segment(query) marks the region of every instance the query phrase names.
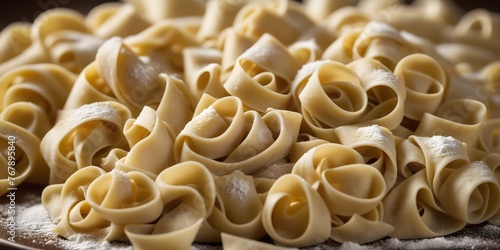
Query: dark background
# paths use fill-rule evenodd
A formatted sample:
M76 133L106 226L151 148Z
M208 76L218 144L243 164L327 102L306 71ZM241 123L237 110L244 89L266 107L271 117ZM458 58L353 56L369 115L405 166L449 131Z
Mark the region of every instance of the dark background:
M86 14L95 6L101 3L108 2L116 2L112 0L4 0L0 6L0 29L2 29L8 24L17 21L27 21L31 22L42 12L50 8L61 7L75 9L85 14ZM456 0L455 2L465 10L469 10L477 8L483 8L500 13L500 1L474 0ZM407 0L407 2L411 2L411 0Z

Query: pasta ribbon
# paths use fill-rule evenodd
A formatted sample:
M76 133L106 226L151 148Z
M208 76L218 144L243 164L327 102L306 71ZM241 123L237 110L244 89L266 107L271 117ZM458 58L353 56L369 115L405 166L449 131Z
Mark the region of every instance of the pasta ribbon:
M22 66L3 74L0 80L0 96L2 96L2 102L0 102L0 111L3 112L3 119L8 120L31 131L41 139L50 127L54 125L59 110L63 108L75 80L75 75L60 66L52 64L37 64L33 65ZM14 118L12 112L20 111L28 115L22 116L18 115ZM28 119L31 117L39 119ZM16 107L12 106L17 103Z
M221 232L251 239L259 239L263 237L265 233L262 223L262 210L263 204L259 195L257 192L253 177L238 171L222 176L214 176L214 180L216 189L215 204L211 213L208 217L204 226L202 228L201 235L199 235L198 240L203 242L210 241L216 241L220 242L220 234ZM210 229L213 236L209 238L206 236L210 235ZM205 225L208 227L205 230Z
M241 100L235 97L226 97L216 100L205 94L197 107L193 119L189 122L176 139L174 152L177 162L192 160L202 163L213 173L217 175L223 175L238 170L248 174L253 173L262 168L285 158L288 154L289 149L297 138L301 120L301 116L295 112L279 110L270 110L261 117L256 111L244 112Z
M115 169L121 170L125 172L136 171L142 172L151 178L156 180L156 176L165 169L174 165L173 146L175 139L175 135L171 128L162 121L154 110L146 106L139 115L137 119L129 119L124 126L124 134L129 144L130 150L127 155L115 163Z
M163 201L163 211L159 220L153 224L129 225L125 226L125 232L134 246L139 249L148 249L157 247L159 245L165 245L177 249L189 249L193 242L203 220L206 219L211 212L214 205L216 194L214 180L208 169L199 163L193 162L184 162L166 169L160 173L156 179L155 183L159 190Z
M336 127L355 122L364 114L368 104L368 99L366 93L362 88L360 80L356 74L344 65L333 61L325 61L317 65L310 65L302 70L312 72L309 77L300 73L300 78L296 78L293 85L293 95L297 109L303 114L306 123L319 138L331 141L335 141L333 130Z
M393 188L385 198L383 202L384 210L383 221L395 227L394 230L389 236L402 239L443 236L455 232L463 228L467 223L447 214L437 201L427 181L426 171L420 171L406 179L398 185Z
M56 225L53 231L65 238L69 238L72 234L79 233L90 232L97 229L101 229L97 235L99 238L104 239L106 236L106 230L110 225L109 221L103 218L96 210L92 208L87 200L88 194L88 188L95 179L105 174L105 171L98 167L94 166L89 166L78 170L74 173L62 184L52 184L46 187L42 193L42 204L48 212L49 216Z
M231 95L239 97L246 106L263 113L269 108L282 109L288 109L290 98L289 91L291 82L295 73L298 69L298 64L293 57L288 51L286 47L275 38L266 34L261 37L255 44L238 57L236 64L224 85L225 90Z
M3 195L9 192L8 188L15 187L26 181L37 184L46 185L48 182L48 178L49 170L40 153L39 147L40 145L40 139L30 132L12 123L0 119L0 143L2 143L0 147L0 169L2 172L0 175L0 195ZM9 150L9 146L14 147L14 150ZM11 175L13 168L15 169L15 173ZM16 164L13 166L10 162ZM10 160L13 156L14 160ZM13 178L15 181L11 182ZM11 139L13 136L14 140Z
M296 247L302 247L317 244L327 240L330 235L330 221L325 219L330 215L327 206L321 197L308 182L297 175L292 174L288 174L278 178L269 191L266 201L262 210L262 222L265 229L268 234L273 240L279 244Z
M131 3L104 3L92 9L88 14L85 21L87 25L94 35L103 39L108 39L115 36L124 37L134 35L142 31L151 25L151 23L138 13Z
M144 106L150 106L156 108L160 102L162 96L165 89L164 82L160 79L155 69L149 65L142 62L129 46L124 44L122 39L117 37L107 40L99 49L96 56L97 69L99 74L119 101L125 104L132 112L136 116Z
M41 153L51 170L50 175L50 183L60 183L65 181L72 173L81 168L92 165L99 166L102 158L106 156L111 149L117 147L125 147L122 129L125 122L131 117L130 112L124 105L114 102L100 102L86 105L85 105L71 112L69 116L58 123L45 135L40 145Z
M396 182L397 174L397 153L394 139L392 133L386 128L377 125L363 126L356 125L358 126L345 126L337 128L335 131L341 143L354 149L362 155L364 160L364 163L370 165L379 171L383 176L387 189L390 190Z

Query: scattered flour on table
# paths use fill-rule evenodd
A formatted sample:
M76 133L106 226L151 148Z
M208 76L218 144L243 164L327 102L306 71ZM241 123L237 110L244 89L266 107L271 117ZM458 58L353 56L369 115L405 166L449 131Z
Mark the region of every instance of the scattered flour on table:
M97 249L102 250L133 250L132 246L128 243L118 242L111 243L106 241L97 242L91 234L77 234L72 236L67 240L60 237L52 231L55 225L49 217L47 212L41 203L41 197L34 195L27 195L26 198L27 202L19 203L16 204L16 223L16 239L21 242L21 239L30 240L33 246L49 249L59 248L60 249L85 250L93 250ZM2 211L7 211L6 207L9 204L2 204L0 207L0 218L3 222L7 216L7 213Z

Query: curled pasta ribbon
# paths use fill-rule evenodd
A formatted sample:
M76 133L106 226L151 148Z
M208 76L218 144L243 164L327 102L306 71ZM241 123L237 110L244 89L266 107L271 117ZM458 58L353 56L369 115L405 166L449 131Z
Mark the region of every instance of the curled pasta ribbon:
M323 25L327 26L327 29L333 32L339 36L343 35L353 30L357 29L361 29L365 27L371 20L371 19L366 13L361 11L359 8L353 7L345 7L336 10L333 14L329 15L327 19L325 20ZM314 2L313 0L308 2Z
M252 176L246 175L238 171L236 171L230 174L222 176L214 176L214 180L216 189L215 204L212 211L206 221L207 229L202 228L198 240L203 241L216 241L220 242L220 232L223 232L251 239L259 239L263 237L265 233L262 223L262 208L263 204L258 192ZM207 237L209 228L215 232L211 238Z
M201 19L197 18L188 18L179 20L165 20L160 22L156 22L145 30L133 36L127 37L124 41L139 55L145 57L149 60L150 64L153 65L158 72L173 74L182 74L183 70L183 49L190 47L200 47L200 41L197 40L196 33L201 23Z
M385 198L383 202L384 210L383 221L395 227L394 230L389 236L402 239L430 237L435 237L449 234L457 231L463 228L466 224L466 222L453 217L445 212L439 205L427 181L426 171L420 171L409 177L393 188Z
M333 130L334 127L352 123L359 119L364 113L368 104L368 99L357 75L351 70L344 65L333 61L324 61L317 66L312 73L309 78L306 77L301 81L296 78L293 85L293 95L295 99L295 104L304 116L304 120L317 137L335 142ZM310 65L309 68L315 65Z
M318 44L313 40L304 40L302 41L298 41L291 45L288 49L299 65L305 65L303 64L311 63L317 61L321 59L322 50Z
M416 136L412 136L408 139L421 149L425 160L425 169L428 185L435 194L439 193L441 187L449 175L461 167L467 164L469 161L466 148L460 141L450 136L446 137L442 136L422 137Z
M41 43L32 37L33 25L22 23L15 23L8 26L0 32L0 75L2 75L9 71L18 67L33 64L44 63L51 62Z
M0 169L2 172L0 175L0 195L3 195L9 192L9 188L16 187L25 181L37 184L46 185L48 181L48 168L40 154L39 145L40 147L40 140L32 133L16 125L4 120L0 119L0 142L2 143L0 147ZM13 177L16 181L12 181Z
M107 39L114 36L125 37L139 33L151 25L149 21L144 18L135 10L131 4L123 3L104 3L92 9L88 14L85 21L87 25L94 35L103 39Z
M77 12L69 9L55 9L44 12L34 21L32 35L43 47L52 62L58 63L74 73L78 73L89 63L93 60L98 47L102 44L103 41L91 35L85 23L83 16Z
M162 171L155 182L160 192L164 206L163 212L159 220L154 224L128 225L125 228L125 232L135 248L142 249L147 249L154 248L160 245L168 246L174 249L189 249L193 242L203 220L211 213L215 200L215 186L213 178L211 174L204 166L199 163L193 162L183 162Z
M154 180L160 172L174 164L173 148L173 144L175 140L175 135L171 128L162 121L154 110L146 106L136 119L129 119L124 126L124 134L129 144L130 150L126 156L116 163L115 168L126 172L133 171L139 171L144 173Z
M24 51L29 48L32 43L30 35L31 29L31 24L27 23L20 22L16 22L9 25L4 28L0 33L0 65L20 55Z
M165 74L160 74L160 79L165 82L166 86L163 95L156 111L157 111L159 118L167 124L173 131L176 137L190 120L191 120L195 106L195 99L184 82L174 77L169 76Z
M261 117L256 111L244 112L242 102L237 97L225 97L218 100L211 100L210 96L204 95L201 99L193 118L181 132L176 139L174 152L177 162L192 160L202 163L213 173L217 175L224 175L238 169L247 174L251 174L262 168L285 158L288 154L290 148L297 137L301 120L300 114L290 111L270 110Z
M420 121L425 113L434 113L437 109L441 102L448 86L447 79L445 73L437 61L429 56L422 54L413 54L403 58L396 66L394 72L395 75L404 82L406 92L405 107L405 117L415 120Z
M418 172L425 169L426 163L425 159L424 154L420 148L409 140L405 140L397 144L397 158L398 174L405 179Z
M380 172L368 165L364 164L350 164L327 169L321 173L321 183L318 188L318 192L324 200L328 207L331 214L337 216L351 216L354 214L364 214L375 208L381 202L385 195L386 189L385 181Z
M256 2L248 4L241 9L236 16L233 27L252 37L260 37L267 33L278 39L286 45L288 45L296 41L302 33L315 24L311 19L310 19L302 8L300 8L299 4L293 2L280 0L272 0L274 1Z
M103 240L106 235L106 230L111 224L98 214L96 210L92 208L86 199L89 185L97 178L105 174L105 171L98 167L94 166L88 166L77 171L70 176L64 184L53 184L44 188L41 199L43 207L48 211L49 216L56 225L53 231L64 238L68 238L74 234L81 233L92 232L97 229L97 236Z
M330 143L325 143L314 147L302 156L295 164L292 170L292 173L300 176L308 182L313 188L317 189L321 182L322 174L325 170L353 164L362 164L364 161L362 157L358 152L351 148L340 144Z
M500 56L498 53L495 53L485 48L467 44L459 43L444 43L435 46L436 52L437 50L439 56L443 58L447 61L452 64L453 70L459 75L464 75L468 73L475 72L480 70L490 63L496 61Z
M306 0L304 3L307 14L313 19L317 22L320 23L330 16L332 16L331 14L335 12L340 9L347 9L343 7L354 6L357 2L353 0L329 1L327 0L314 1L316 0Z
M482 79L484 83L482 86L477 87L484 87L479 89L481 92L480 99L485 99L487 100L482 102L487 106L487 117L490 119L496 119L500 118L500 114L498 112L494 112L494 110L498 110L500 107L500 62L498 61L489 64L482 69L480 74Z
M144 17L151 21L152 23L156 23L166 19L170 19L174 18L194 16L199 16L203 15L205 8L205 2L200 0L188 0L180 2L173 0L169 0L165 1L161 0L133 0L129 2L131 2L136 10Z
M99 74L119 101L127 106L131 110L134 115L138 114L143 107L148 105L154 108L158 106L165 90L165 82L160 79L156 70L151 66L142 62L137 55L133 52L131 48L124 44L122 39L115 37L105 42L99 49L96 56L97 69Z
M335 130L337 136L342 144L354 149L362 155L365 163L375 168L382 174L388 191L393 187L396 182L397 174L397 153L394 139L392 133L386 128L377 125L363 126L357 125L355 126L346 126L340 127Z
M160 192L154 181L144 174L140 172L133 171L126 173L119 170L114 170L98 177L88 186L86 194L86 200L92 209L93 209L103 218L112 223L120 225L148 223L157 219L161 214L163 206L162 199Z
M242 7L249 1L245 0L233 1L220 0L211 0L206 2L206 10L204 15L203 20L197 35L198 38L205 41L210 40L217 39L220 33L227 28L231 27L237 14Z
M79 32L67 31L62 31L60 32L56 32L46 37L45 41L47 48L50 52L53 62L63 66L74 73L80 73L90 62L94 61L97 50L102 45L104 41L92 35Z
M36 105L32 103L28 102L15 102L4 109L0 115L0 119L11 123L21 127L29 132L33 134L40 139L46 134L46 132L52 128L52 122L48 120L47 115L43 109Z
M479 137L478 148L482 149L490 153L496 153L500 154L500 119L494 119L488 120L483 122L481 129L480 135Z
M295 163L306 153L313 148L322 144L330 143L328 141L321 139L315 137L309 134L305 133L302 133L298 135L297 142L293 144L291 149L290 150L289 158L291 163Z
M384 215L382 202L377 207L364 214L354 214L351 216L340 216L332 215L332 223L333 225L330 238L338 242L354 242L361 244L372 242L386 237L395 230L392 225L388 224L382 220ZM362 230L364 234L358 234Z
M231 27L223 31L219 36L216 48L222 51L221 70L222 70L221 77L221 82L225 82L231 73L237 61L238 57L255 44L258 39L243 33L239 30Z
M415 52L417 50L408 43L400 36L399 32L389 25L379 22L372 21L365 26L362 30L356 29L341 36L326 49L322 57L324 59L328 59L340 62L346 64L361 58L371 58L378 61L388 68L392 70L399 61L406 56Z
M85 105L73 111L64 119L58 123L46 134L41 143L40 147L42 155L51 169L50 183L57 183L64 182L72 173L81 168L91 165L99 166L101 158L105 157L112 148L119 147L125 147L122 130L124 122L129 119L131 115L129 110L121 104L114 102L100 102L91 104Z
M284 109L288 109L290 98L290 84L299 66L295 59L288 51L286 47L275 38L270 35L265 34L251 47L239 56L233 69L229 77L224 83L224 87L227 92L232 95L240 98L246 106L263 113L269 108Z
M365 114L356 123L374 123L387 128L390 130L395 129L401 122L404 116L406 92L403 82L381 63L372 59L367 58L357 60L349 64L347 67L357 74L368 97L368 102Z
M271 238L279 244L287 246L300 247L308 246L320 243L326 240L330 235L331 222L327 219L329 216L329 212L325 203L321 197L308 182L297 175L291 174L287 174L276 180L269 192L262 211L262 222L266 231Z
M462 43L474 45L488 49L497 53L500 53L500 51L493 41L500 39L500 32L498 31L500 26L500 15L496 13L481 9L473 10L465 14L460 21L455 27L452 37Z
M444 135L451 136L465 143L471 147L476 147L477 141L480 131L481 125L486 115L486 106L480 102L470 99L455 99L443 103L438 109L434 115L428 113L424 114L420 123L415 131L415 135L421 136Z
M117 98L111 89L101 76L98 71L98 64L94 61L85 67L82 71L78 76L70 92L66 102L64 106L64 110L76 109L86 104L90 104L95 102L112 101L118 102Z
M220 80L221 69L220 65L222 58L221 52L215 49L186 48L183 53L184 59L184 78L186 83L191 91L198 100L205 93L218 98L229 95L224 89Z
M449 175L436 195L441 204L448 214L456 218L471 224L479 224L489 219L499 211L500 207L500 186L497 178L488 166L483 162L476 161L461 167Z
M0 112L12 105L16 103L32 103L46 113L41 115L45 117L39 119L50 121L49 123L41 126L52 126L56 119L58 110L62 109L70 92L75 80L75 75L60 66L51 64L37 64L33 65L22 66L3 74L0 80L0 96L2 96L2 100L0 103ZM24 117L20 117L17 124L24 127L27 124L35 124ZM38 136L42 137L44 133L39 133ZM35 109L30 112L38 113ZM28 107L25 106L21 109Z

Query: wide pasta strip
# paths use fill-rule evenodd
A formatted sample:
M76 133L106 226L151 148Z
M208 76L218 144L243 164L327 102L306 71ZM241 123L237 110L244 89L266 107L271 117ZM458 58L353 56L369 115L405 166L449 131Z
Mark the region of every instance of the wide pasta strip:
M394 230L389 236L402 239L434 237L450 234L463 228L467 223L447 214L439 205L432 191L427 182L426 171L420 171L409 177L393 188L385 198L383 202L384 210L383 221L395 227Z
M94 35L102 39L108 39L114 36L125 37L139 33L151 25L151 23L138 13L131 3L119 3L113 2L111 3L104 3L93 8L88 14L85 20L87 25Z
M216 195L216 190L213 178L210 172L200 163L187 161L173 166L161 172L156 179L155 184L159 188L163 203L163 211L159 220L152 224L129 225L125 227L125 232L136 249L149 249L157 247L161 245L171 247L175 249L189 249L194 240L203 220L207 218L213 209Z
M196 105L195 99L184 82L184 81L165 74L160 74L160 79L166 83L165 90L156 110L160 119L168 125L173 131L176 137L180 132L191 119L193 115L193 111Z
M31 24L23 22L15 22L5 27L0 33L0 65L18 56L26 50L33 43L30 36L31 28L32 28Z
M195 37L201 23L201 18L190 17L190 18L181 19L165 20L155 23L143 31L135 35L126 38L125 43L144 59L148 60L151 65L154 65L155 69L159 72L171 74L178 74L182 75L183 71L183 49L190 47L200 47L200 41Z
M362 58L370 58L378 61L392 71L399 60L408 55L416 52L416 48L404 40L396 29L384 23L372 21L366 25L363 29L355 29L341 36L326 49L322 57L324 59L328 59L347 64L355 60Z
M352 6L356 4L356 0L342 0L338 1L320 0L306 0L304 3L307 14L314 20L319 23L320 23L328 17L333 13L338 10L348 6Z
M46 134L41 143L40 147L42 155L51 169L50 183L57 183L64 182L72 173L81 168L91 165L95 165L99 166L102 158L106 156L111 149L117 147L126 147L124 137L122 131L124 124L131 116L130 112L124 105L114 102L99 102L83 106L73 111L64 119L58 123Z
M323 242L330 236L330 220L326 220L329 216L329 212L327 206L321 197L310 184L299 176L294 174L288 174L279 178L270 189L262 211L262 222L265 229L268 234L273 240L279 244L288 246L299 247L309 246Z
M224 89L220 80L221 68L220 66L222 58L222 53L216 49L194 48L187 48L183 51L184 61L184 78L186 83L191 91L197 99L201 98L202 94L205 93L218 98L229 95Z
M0 96L4 97L0 103L0 111L4 120L8 120L31 131L41 139L48 129L41 129L52 127L56 120L58 110L62 109L66 101L75 80L75 75L60 66L52 64L36 64L34 65L22 66L3 74L0 80ZM25 117L13 117L14 112L21 112L28 115ZM29 117L38 118L30 121Z
M290 54L285 46L275 38L267 34L261 37L255 44L238 57L236 63L224 85L225 90L231 95L239 97L243 102L247 106L262 113L268 108L285 109L289 108L290 96L290 84L299 66L294 57Z
M500 210L500 187L498 179L494 174L486 163L477 161L461 167L449 175L436 195L438 199L446 210L448 214L457 218L470 224L478 224L490 219Z
M106 238L106 240L111 241L116 240L125 236L124 227L129 224L140 224L153 222L161 215L163 206L161 193L159 189L151 178L140 172L135 171L125 172L115 169L96 178L88 187L86 195L86 200L90 206L103 218L112 223L112 228Z
M480 131L478 139L478 148L490 153L495 153L500 154L500 119L492 119L483 122Z
M359 153L350 147L339 144L328 143L320 145L312 149L302 156L293 167L292 173L303 177L319 193L327 206L330 214L331 227L331 239L340 242L350 241L360 243L371 242L386 236L392 231L392 227L382 221L382 200L387 192L386 182L380 171L369 165L364 164L364 159ZM375 233L363 235L357 234L361 228Z
M227 28L231 27L237 14L242 7L248 3L248 0L234 1L229 2L224 0L211 0L206 2L206 9L201 26L197 34L197 37L202 40L205 41L206 45L210 46L210 44L217 40L217 37Z
M43 13L34 21L32 35L42 46L51 61L60 65L75 73L79 73L84 67L94 60L98 48L104 41L92 35L85 23L84 17L76 11L61 8L47 11Z
M443 69L436 60L424 54L413 54L405 57L397 63L393 73L404 83L406 95L404 110L405 110L405 117L409 118L413 120L420 121L425 113L434 113L441 103L448 87L448 80Z
M285 158L297 137L301 120L300 114L294 112L278 110L269 110L265 115L261 116L255 111L243 112L243 104L237 97L226 97L216 100L205 94L200 101L193 118L180 133L176 140L174 152L177 161L193 160L203 163L213 174L222 175L238 170L249 174Z
M162 171L175 163L173 153L173 146L175 139L175 135L171 128L160 119L158 114L151 108L145 106L137 119L129 119L124 126L124 133L130 148L130 150L127 155L115 163L115 168L126 172L133 171L137 171L142 172L153 179Z
M26 181L37 184L46 185L48 181L49 170L40 153L39 147L40 143L40 139L30 132L14 124L0 119L0 142L2 143L0 147L0 169L2 172L0 175L0 196L9 192L8 188L14 188Z
M368 97L368 102L365 114L356 123L367 123L372 124L374 123L387 128L391 130L396 128L400 124L403 119L405 110L405 103L406 95L404 83L390 70L379 61L367 58L354 61L346 66L357 74Z
M427 136L440 135L451 136L465 143L470 147L476 147L478 138L480 134L481 126L486 116L487 109L483 103L470 99L455 99L443 103L434 114L425 113L422 118L415 132L415 135L422 136Z
M220 242L220 233L222 232L251 239L259 239L263 237L265 233L262 223L262 211L263 203L257 191L253 176L243 174L242 172L236 171L227 175L221 176L214 176L214 180L216 189L215 202L213 209L203 225L196 241L205 242Z
M45 187L42 193L42 204L47 211L50 218L56 225L53 231L64 238L68 238L73 235L80 233L88 233L97 230L96 236L103 240L106 236L106 230L111 224L98 214L89 204L86 200L88 186L97 178L106 173L102 169L94 166L90 166L79 170L70 176L64 184L53 184Z
M241 9L236 16L233 26L234 28L242 31L249 36L258 38L267 33L273 36L286 45L288 45L296 41L306 30L314 25L314 23L300 7L299 9L299 4L294 2L283 0L273 0L271 1L256 1L248 4Z
M332 223L333 225L330 238L338 242L344 243L347 242L354 242L361 244L372 242L386 237L394 231L394 227L382 220L384 215L382 202L377 207L364 214L355 214L346 217L340 216L332 217ZM365 232L362 234L358 233L361 231Z
M368 103L367 95L362 86L360 80L356 74L344 65L337 62L329 61L307 65L303 68L294 81L292 91L296 107L304 115L304 120L317 137L331 141L335 141L335 136L332 130L339 126L353 123L362 117L366 110ZM309 72L312 72L307 76Z
M182 17L197 16L201 16L204 14L205 6L205 2L200 0L186 0L181 2L174 0L130 0L136 10L138 10L141 15L149 20L153 23L156 23L166 19L172 19Z
M99 49L96 56L97 69L99 74L119 101L127 106L135 117L145 105L155 108L158 106L165 90L165 82L160 79L157 72L152 66L141 61L138 56L134 53L130 47L123 43L123 39L115 37L106 41Z
M397 174L397 153L394 139L392 133L386 128L376 125L364 126L357 125L353 126L345 126L337 128L335 131L341 143L354 149L362 155L365 163L372 166L380 172L384 177L387 189L387 192L393 187L396 182Z

